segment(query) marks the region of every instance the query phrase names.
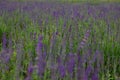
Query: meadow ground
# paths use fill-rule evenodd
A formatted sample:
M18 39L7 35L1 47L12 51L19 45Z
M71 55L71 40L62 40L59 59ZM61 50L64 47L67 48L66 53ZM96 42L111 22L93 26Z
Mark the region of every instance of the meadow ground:
M111 0L103 2L92 2L92 0L90 2L74 1L64 1L59 2L51 1L28 1L18 0L20 1L12 0L11 1L5 0L1 0L0 3L0 80L120 80L120 5L119 0L114 0L114 2Z

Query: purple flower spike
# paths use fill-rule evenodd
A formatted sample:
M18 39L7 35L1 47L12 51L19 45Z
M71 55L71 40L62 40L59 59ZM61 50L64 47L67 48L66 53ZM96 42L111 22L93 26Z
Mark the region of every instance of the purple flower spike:
M43 37L41 36L39 36L39 41L42 41Z
M89 75L91 74L92 70L93 70L91 66L88 66L86 70L86 74Z
M70 53L70 55L69 53L67 57L68 59L66 63L66 68L69 75L70 73L71 78L74 70L75 64L75 55Z
M40 61L39 59L38 68L38 75L41 77L43 77L45 69L46 63L46 62L41 59Z
M84 73L83 78L82 80L88 80L88 76L89 75L85 74Z
M65 66L61 64L61 65L58 66L58 70L60 74L60 77L63 78L64 78L66 74L65 67Z
M42 41L43 37L41 36L40 35L38 42L36 51L37 55L36 60L37 58L37 63L38 71L38 75L42 78L44 74L46 63L46 59L45 61L46 55L46 53L43 53L42 49L43 51L43 45Z
M28 74L31 74L33 71L33 66L31 64L28 68Z
M28 67L27 76L28 77L24 80L32 80L31 76L33 71L33 67L31 63Z
M99 80L98 73L97 69L93 74L91 80Z
M60 57L58 57L58 71L60 75L61 78L64 78L66 74L65 67L62 62L62 61Z
M36 50L37 54L41 54L42 52L41 53L43 45L42 42L42 37L40 35L38 42Z
M6 38L6 34L4 32L3 37L3 42L2 43L3 49L6 49L7 39Z

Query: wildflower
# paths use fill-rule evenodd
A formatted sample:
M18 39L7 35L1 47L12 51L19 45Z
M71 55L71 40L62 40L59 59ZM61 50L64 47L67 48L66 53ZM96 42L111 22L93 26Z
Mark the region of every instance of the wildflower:
M43 53L43 47L42 38L43 40L42 36L40 36L38 42L36 50L37 55L36 59L37 61L37 65L38 75L42 78L44 73L46 64L45 57L45 53Z
M75 55L71 53L69 53L67 57L66 66L67 71L70 76L72 77L73 75L73 73L75 65Z
M91 80L99 80L97 71L95 71L92 76Z
M6 49L7 45L6 47L7 43L6 34L4 32L3 36L3 40L2 43L3 49Z
M28 67L27 74L27 78L24 80L32 80L31 76L33 71L33 67L31 63L30 64Z
M64 78L66 74L65 67L62 62L61 58L59 56L58 61L58 71L60 75L61 78Z

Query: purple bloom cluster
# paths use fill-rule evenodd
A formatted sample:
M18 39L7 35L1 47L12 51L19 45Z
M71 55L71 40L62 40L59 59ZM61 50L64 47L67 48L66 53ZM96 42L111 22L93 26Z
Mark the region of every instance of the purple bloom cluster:
M66 65L67 73L72 77L74 71L75 63L75 55L71 53L69 53L67 57Z
M58 57L57 61L58 63L58 71L60 75L61 78L64 78L66 74L65 66L62 59L60 58L62 57Z
M37 62L37 67L38 75L42 78L44 75L46 63L45 59L46 57L46 53L43 53L43 45L42 41L43 37L41 36L39 36L39 38L36 50L37 56L36 58Z
M27 74L27 76L25 80L32 80L32 76L31 78L33 71L33 65L30 63L28 67Z
M3 49L6 49L7 47L7 42L6 33L4 33L3 36L3 42L2 43Z

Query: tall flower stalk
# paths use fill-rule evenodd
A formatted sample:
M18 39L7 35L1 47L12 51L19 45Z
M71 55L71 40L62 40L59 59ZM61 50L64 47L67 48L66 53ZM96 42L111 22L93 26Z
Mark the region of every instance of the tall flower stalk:
M66 67L67 73L71 79L72 80L74 76L75 63L75 55L73 53L69 53L67 57L66 63Z
M27 78L26 76L25 80L32 80L32 76L33 70L34 69L32 64L30 63L28 67L27 74Z
M66 73L65 66L61 57L60 55L57 59L58 65L58 72L61 79L63 79L66 75Z
M36 56L37 66L36 64L37 68L38 76L41 78L45 77L44 76L45 69L46 65L46 58L45 60L46 56L46 53L43 52L43 46L44 46L42 42L43 37L41 36L39 36L37 47L36 49L37 57Z

